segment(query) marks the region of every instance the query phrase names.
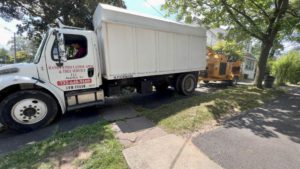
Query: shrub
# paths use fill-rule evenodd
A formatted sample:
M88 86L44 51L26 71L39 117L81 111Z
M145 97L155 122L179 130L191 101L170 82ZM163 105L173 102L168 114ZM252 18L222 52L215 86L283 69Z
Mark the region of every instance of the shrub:
M300 82L300 52L298 51L292 51L282 56L272 64L272 73L275 75L277 84L282 84L286 82L289 82L293 84Z

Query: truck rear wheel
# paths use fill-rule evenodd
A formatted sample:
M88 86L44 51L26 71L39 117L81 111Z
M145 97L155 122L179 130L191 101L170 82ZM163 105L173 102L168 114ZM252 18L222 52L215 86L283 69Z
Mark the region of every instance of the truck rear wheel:
M181 94L186 95L184 96L189 96L193 94L195 90L195 89L197 86L197 82L196 78L194 74L190 73L191 74L183 74L179 76L178 77L176 81L176 90Z
M58 112L58 107L56 101L49 95L43 92L39 91L29 90L19 91L14 93L10 95L6 98L0 103L0 122L5 126L10 129L15 130L19 132L26 132L34 130L45 126L52 122L56 116Z

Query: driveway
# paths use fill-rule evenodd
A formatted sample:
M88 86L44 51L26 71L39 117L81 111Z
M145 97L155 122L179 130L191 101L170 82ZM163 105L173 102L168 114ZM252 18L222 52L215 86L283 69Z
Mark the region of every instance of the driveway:
M193 143L214 161L224 168L227 169L300 169L300 88L293 90L288 94L270 103L247 112L239 116L225 122L224 126L203 135L193 138Z

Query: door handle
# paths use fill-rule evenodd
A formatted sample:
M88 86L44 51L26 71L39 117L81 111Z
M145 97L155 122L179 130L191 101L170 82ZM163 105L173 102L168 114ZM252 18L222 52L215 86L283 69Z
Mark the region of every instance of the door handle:
M93 77L94 75L94 68L88 68L88 72L86 73L88 73L88 77Z

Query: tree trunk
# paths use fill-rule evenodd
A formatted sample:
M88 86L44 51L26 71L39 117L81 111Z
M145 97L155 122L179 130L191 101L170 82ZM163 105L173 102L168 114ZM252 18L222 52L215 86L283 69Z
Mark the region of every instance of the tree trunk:
M269 54L273 44L268 41L263 41L262 43L260 56L259 58L258 65L256 71L255 83L257 88L263 89L262 82L265 75L266 66Z
M274 58L274 57L276 50L275 46L274 45L271 49L271 51L269 55L269 58Z

